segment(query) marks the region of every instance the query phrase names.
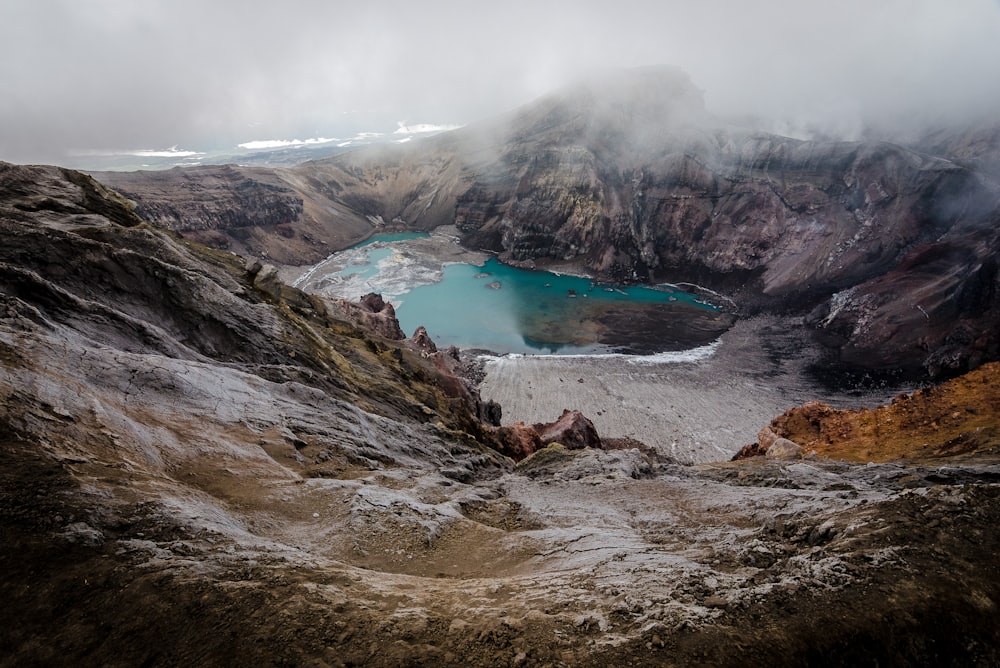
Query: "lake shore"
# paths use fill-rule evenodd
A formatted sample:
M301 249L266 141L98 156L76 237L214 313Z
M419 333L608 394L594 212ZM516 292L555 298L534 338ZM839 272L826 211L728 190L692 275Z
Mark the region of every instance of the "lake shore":
M823 352L797 317L761 316L734 322L733 313L698 308L695 304L651 305L616 302L591 310L585 319L559 308L522 309L517 317L522 336L562 343L531 346L539 350L583 350L599 342L607 349L643 353L668 350L677 352L648 356L608 355L558 355L482 356L480 394L502 405L504 422L551 422L565 409L578 409L592 420L603 438L633 438L684 464L728 460L776 416L807 401L818 400L843 408L870 406L889 398L901 388L895 386L863 396L824 385L809 369L819 363ZM299 268L294 282L307 291L330 297L356 299L368 292L380 292L389 299L417 300L413 287L441 282L445 268L452 264L484 265L489 255L466 250L457 243L453 228L439 228L430 236L408 240L404 248L379 263L379 270L339 276L346 267L363 267L369 250L356 249L338 253L312 268ZM405 332L456 309L470 310L483 305L457 297L420 306L418 323L409 323L396 311ZM515 287L487 272L474 275L483 291L495 284L482 298L517 292ZM593 285L565 303L579 305L598 300L586 298ZM481 323L504 313L500 308L482 315ZM536 307L542 297L520 296ZM430 332L439 347L451 344ZM513 348L495 347L485 340L483 347L501 351ZM467 362L477 356L477 350L463 353ZM434 309L444 309L444 314L433 315Z
M764 316L738 321L707 356L694 362L651 362L642 357L607 356L532 356L485 358L480 391L484 399L497 401L503 408L503 424L547 422L559 416L563 409L578 409L592 420L602 438L633 438L680 462L693 464L730 459L743 445L755 441L758 431L788 408L816 399L844 409L874 405L891 397L899 388L886 388L859 396L829 390L808 374L809 365L819 362L821 351L796 319Z

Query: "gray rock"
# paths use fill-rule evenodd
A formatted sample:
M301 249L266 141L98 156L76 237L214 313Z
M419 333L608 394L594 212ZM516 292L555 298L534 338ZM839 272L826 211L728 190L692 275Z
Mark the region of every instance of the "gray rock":
M98 547L104 544L105 540L104 534L100 531L83 522L76 522L67 526L60 535L65 540L70 543L78 544L93 547Z
M788 439L782 438L777 438L772 443L766 452L766 457L774 459L788 460L799 459L803 456L803 448L796 443Z

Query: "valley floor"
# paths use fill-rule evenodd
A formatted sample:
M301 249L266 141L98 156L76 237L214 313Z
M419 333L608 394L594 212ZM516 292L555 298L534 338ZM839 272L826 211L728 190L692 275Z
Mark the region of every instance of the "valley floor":
M568 357L552 356L485 358L480 394L501 404L504 424L519 421L529 423L550 422L565 409L578 409L592 421L603 438L633 438L655 449L658 453L687 464L729 460L743 445L754 442L759 430L788 408L815 399L840 408L872 407L901 391L897 385L848 394L822 386L807 368L820 362L820 351L796 319L762 316L737 322L700 360L684 362L654 362L642 357Z

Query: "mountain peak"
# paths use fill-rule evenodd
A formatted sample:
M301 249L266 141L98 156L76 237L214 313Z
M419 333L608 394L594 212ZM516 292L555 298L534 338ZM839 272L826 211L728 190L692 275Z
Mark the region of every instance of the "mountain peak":
M522 123L531 124L532 119L552 121L556 118L585 120L588 125L622 129L640 126L660 129L702 124L707 118L703 94L684 71L671 66L658 66L631 69L602 71L549 95L522 109L519 118Z

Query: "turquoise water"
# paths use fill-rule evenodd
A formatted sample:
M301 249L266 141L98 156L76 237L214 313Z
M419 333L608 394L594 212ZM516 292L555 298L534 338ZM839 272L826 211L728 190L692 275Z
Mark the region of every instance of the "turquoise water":
M439 347L481 348L501 353L585 353L608 352L609 348L597 342L601 326L598 319L610 306L621 305L687 304L709 309L713 307L698 303L689 294L644 287L611 287L593 284L589 279L514 268L490 258L482 268L464 263L445 266L443 280L436 284L417 286L399 297L401 304L396 312L402 328L408 336L422 324Z
M306 282L324 294L355 299L367 292L379 292L394 303L401 327L408 336L423 325L439 347L454 345L464 349L485 349L500 353L530 353L587 354L611 352L645 354L688 349L711 342L717 334L716 309L681 291L639 286L623 287L595 284L590 279L515 268L490 258L482 266L466 263L445 264L436 251L434 244L408 243L431 235L413 232L376 235L347 251L332 257L332 274L321 263L306 275Z
M394 251L390 248L380 248L367 251L366 262L355 264L349 264L337 274L345 278L355 276L359 279L371 279L375 277L379 274L380 270L378 266L379 262L392 256ZM366 242L360 245L367 245Z

